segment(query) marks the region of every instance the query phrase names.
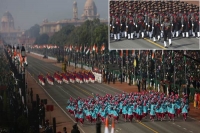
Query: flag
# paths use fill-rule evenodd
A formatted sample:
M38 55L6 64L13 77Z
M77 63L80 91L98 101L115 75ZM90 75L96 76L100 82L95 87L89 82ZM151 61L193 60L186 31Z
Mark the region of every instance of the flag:
M101 51L104 51L105 49L104 43L103 45L102 43Z
M76 52L79 52L79 48L80 47L76 46Z
M148 55L149 51L147 51L146 53L147 57L146 55L146 61L148 61Z
M171 61L172 66L174 63L174 51L172 49Z
M94 43L92 51L95 51L96 49L96 45Z
M119 53L117 49L116 50L116 55L117 57Z
M153 50L152 53L152 60L154 60L155 56L155 50Z
M82 45L80 45L80 52L82 52Z
M90 49L90 53L91 55L93 51L93 47L91 45Z
M95 47L95 52L98 53L98 46Z
M164 51L162 49L162 53L161 62L164 63Z
M86 52L87 55L90 51L90 48L88 48Z
M185 57L186 53L186 50L184 50L184 62L186 66L186 55Z
M121 50L120 55L121 59L123 56L123 50Z
M84 49L84 53L86 53L87 47L85 45Z
M132 50L132 56L135 56L135 50Z
M136 67L137 63L135 57L134 59L133 66Z
M70 49L71 52L72 50L72 46L71 44L69 49Z
M138 61L140 58L140 49L138 55Z

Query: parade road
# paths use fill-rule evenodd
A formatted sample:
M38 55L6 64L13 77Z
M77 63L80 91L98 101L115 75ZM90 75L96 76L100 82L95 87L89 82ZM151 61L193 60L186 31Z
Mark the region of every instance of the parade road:
M199 39L197 38L173 38L172 41L172 46L170 46L168 45L168 48L165 48L164 45L164 41L163 37L160 41L153 42L153 40L148 38L140 39L133 38L135 39L133 40L129 40L122 38L122 40L120 41L115 41L111 39L109 45L111 50L120 49L126 50L129 49L141 49L139 50L153 49L162 50L160 49L167 50L198 50L199 48ZM167 43L168 44L168 40Z
M189 117L187 121L183 121L182 117L180 118L176 118L175 122L172 122L167 120L161 121L157 121L153 122L148 119L150 118L143 119L142 122L133 121L132 123L128 122L124 122L124 121L120 116L119 124L118 122L115 126L115 132L118 133L133 133L131 132L140 133L151 133L149 132L156 133L195 133L199 132L199 130L200 122L196 120ZM54 100L65 113L69 117L71 117L71 119L75 119L71 116L70 116L66 109L67 104L67 100L71 97L76 98L80 97L81 98L92 97L94 93L95 94L100 94L98 95L103 96L109 93L113 95L117 94L122 93L122 91L104 84L96 83L92 84L92 83L87 84L85 83L81 84L75 83L76 84L69 83L71 84L64 84L66 83L61 84L55 83L54 85L50 85L47 83L43 87L46 91ZM42 73L45 77L47 73L48 73L52 75L57 71L61 71L61 69L51 63L47 63L41 60L35 58L31 56L28 56L29 65L27 69L36 81L38 81L38 77L37 76ZM96 131L96 126L95 124L91 124L86 121L85 121L83 126L79 126L80 131L83 133L95 133ZM104 131L104 124L102 124L102 131ZM111 129L111 124L109 124L109 128Z

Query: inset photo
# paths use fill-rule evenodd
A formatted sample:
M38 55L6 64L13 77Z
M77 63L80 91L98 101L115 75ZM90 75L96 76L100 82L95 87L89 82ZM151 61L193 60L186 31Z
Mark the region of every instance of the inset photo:
M199 49L199 39L200 35L199 28L200 21L199 20L199 1L109 1L109 17L110 21L109 30L109 47L111 50L116 49L148 49L179 50L183 50L185 49L190 50L194 50Z

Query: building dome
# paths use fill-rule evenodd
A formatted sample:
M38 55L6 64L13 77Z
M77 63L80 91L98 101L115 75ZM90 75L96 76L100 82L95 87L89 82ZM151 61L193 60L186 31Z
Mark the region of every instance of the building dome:
M7 12L3 14L3 16L1 20L1 22L14 22L14 20L11 14L9 14L11 13L7 11Z
M75 5L77 5L77 2L75 1L72 3Z
M92 0L86 0L86 2L84 8L84 14L87 18L92 19L92 18L96 18L97 12L97 8L94 1Z

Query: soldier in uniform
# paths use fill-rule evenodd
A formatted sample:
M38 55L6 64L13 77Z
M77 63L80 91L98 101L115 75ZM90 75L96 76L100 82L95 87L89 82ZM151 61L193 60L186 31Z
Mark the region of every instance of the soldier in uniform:
M156 13L154 13L154 18L152 20L152 24L153 36L153 40L155 43L156 40L156 36L159 41L160 39L160 21L158 17L158 14Z
M153 30L152 29L152 23L153 13L150 9L150 13L148 15L147 21L148 29L147 27L148 35L150 38L151 40L152 36L153 32L152 34Z
M173 25L172 32L173 37L176 37L174 36L178 37L179 35L179 26L180 28L179 24L178 15L176 11L174 9L174 11L171 17L173 19L171 20Z
M113 33L112 30L113 32L112 27L112 23L113 11L111 11L110 18L110 37L113 38Z
M189 32L190 35L194 35L192 36L195 37L194 24L195 20L194 15L194 13L191 6L189 13L188 13L191 25Z
M199 27L200 23L199 18L199 12L196 8L196 13L194 15L194 32L197 33L197 36L199 39L200 35L200 31Z
M181 20L182 26L182 36L185 37L185 35L188 39L189 35L190 21L189 22L187 11L186 13L186 9L184 9L184 14L183 12Z
M121 40L120 39L120 18L117 12L115 13L115 17L113 17L113 19L112 23L113 27L112 26L114 34L114 39L117 41Z
M140 35L139 37L140 33L141 31L141 37L144 38L144 32L145 26L144 19L144 15L142 13L138 13L137 18L136 25L136 29L137 39L139 39Z
M169 41L169 45L172 45L171 38L171 26L172 24L170 22L168 17L166 16L164 21L162 29L164 38L164 47L167 48L167 42L166 44L167 38L168 36Z
M126 11L127 10L123 9L121 15L120 16L121 26L120 24L121 32L121 37L123 38L127 36L126 31Z
M128 39L132 39L133 41L134 35L134 28L135 30L134 21L133 23L134 19L132 15L132 11L130 11L129 14L127 21L127 26L126 27L127 29Z

